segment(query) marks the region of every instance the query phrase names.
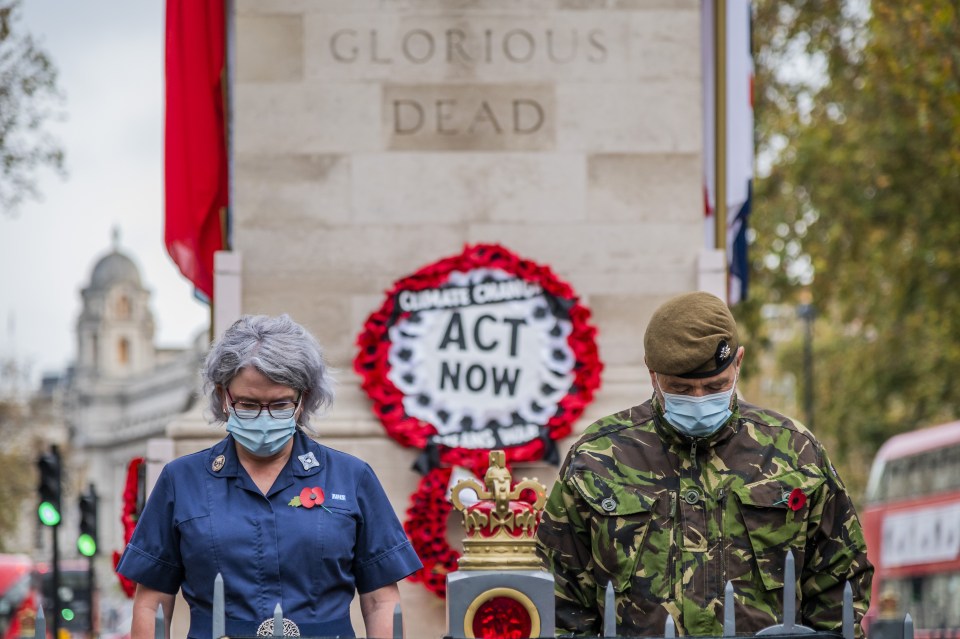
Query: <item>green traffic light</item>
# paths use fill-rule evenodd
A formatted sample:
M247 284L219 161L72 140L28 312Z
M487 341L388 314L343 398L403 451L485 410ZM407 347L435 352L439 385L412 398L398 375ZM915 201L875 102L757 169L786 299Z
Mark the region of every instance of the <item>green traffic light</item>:
M87 557L93 557L96 553L97 547L96 542L92 536L88 534L81 534L77 540L77 546L79 553Z
M60 513L54 505L49 502L45 501L40 503L38 510L38 515L42 524L48 526L56 526L60 523L61 519Z
M67 621L71 621L75 618L75 614L72 610L68 608L64 608L61 612L63 619Z

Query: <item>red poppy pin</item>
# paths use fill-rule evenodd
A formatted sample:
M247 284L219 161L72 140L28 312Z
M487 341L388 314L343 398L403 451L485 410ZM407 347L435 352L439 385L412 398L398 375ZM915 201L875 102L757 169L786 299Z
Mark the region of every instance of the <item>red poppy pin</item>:
M773 504L774 505L786 504L790 510L797 511L804 507L808 498L800 488L795 488L789 493L783 492L783 499Z
M325 510L329 511L323 504L325 497L322 488L318 487L306 487L301 490L300 494L289 501L288 505L295 507L313 508L315 506L319 506Z
M807 497L803 491L799 488L795 488L790 493L787 502L789 508L793 511L799 511L806 503Z

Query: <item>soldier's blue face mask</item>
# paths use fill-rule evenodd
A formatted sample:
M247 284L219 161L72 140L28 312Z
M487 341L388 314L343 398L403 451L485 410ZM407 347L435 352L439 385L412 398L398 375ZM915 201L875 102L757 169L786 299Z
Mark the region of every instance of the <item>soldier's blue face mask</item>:
M664 399L664 416L669 423L682 434L692 437L709 437L719 430L732 414L731 405L736 386L736 379L729 390L698 397L679 394L671 394L659 389ZM657 381L659 387L659 377Z

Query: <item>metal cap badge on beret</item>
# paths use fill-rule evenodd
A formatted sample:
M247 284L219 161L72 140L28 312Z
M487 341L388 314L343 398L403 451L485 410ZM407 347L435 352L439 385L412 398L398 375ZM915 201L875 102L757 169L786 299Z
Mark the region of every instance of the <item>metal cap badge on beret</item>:
M648 367L655 372L685 378L707 378L721 373L734 361L739 344L736 323L726 303L714 295L702 291L677 296L662 305L653 313L644 337L645 361Z

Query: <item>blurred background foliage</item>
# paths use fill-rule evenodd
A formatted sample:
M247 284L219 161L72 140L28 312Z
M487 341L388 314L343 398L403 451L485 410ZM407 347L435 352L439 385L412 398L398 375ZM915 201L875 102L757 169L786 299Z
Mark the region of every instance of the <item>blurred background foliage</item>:
M960 4L955 0L902 1L760 0L754 6L755 104L758 167L751 224L751 298L734 309L748 335L753 352L764 352L769 367L754 366L754 376L794 375L797 399L804 396L802 327L794 331L791 339L778 341L765 318L772 304L788 310L808 301L816 308L813 344L813 424L853 491L862 492L872 456L885 439L898 433L960 417L960 197Z
M60 108L62 95L57 84L57 69L46 52L22 25L21 0L0 0L0 215L16 215L24 199L38 199L37 178L41 169L50 169L61 176L65 175L63 151L58 141L50 132L50 124L63 117Z
M23 513L22 503L35 491L37 481L28 447L24 445L24 433L29 431L30 423L23 405L11 400L0 392L0 441L5 442L0 448L0 468L4 468L4 479L0 483L0 552L11 552L12 537L17 530ZM10 471L17 468L16 472Z

